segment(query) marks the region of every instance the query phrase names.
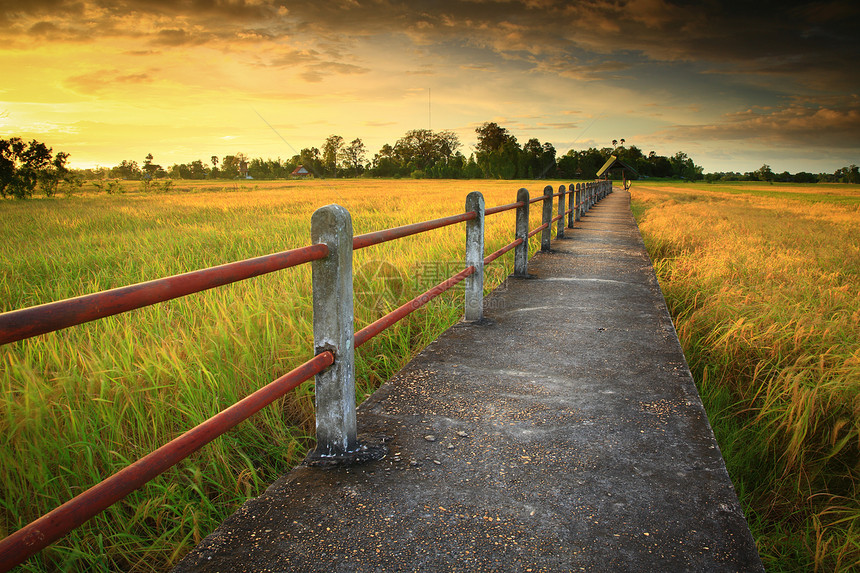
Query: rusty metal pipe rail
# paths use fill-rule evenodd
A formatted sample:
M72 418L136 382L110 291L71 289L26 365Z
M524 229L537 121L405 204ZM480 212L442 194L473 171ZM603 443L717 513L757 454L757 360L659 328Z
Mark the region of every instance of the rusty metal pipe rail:
M487 265L524 242L523 238L519 238L484 258L484 264Z
M539 196L529 200L529 204L537 202L546 200L552 197L552 195L543 195Z
M0 541L0 570L7 571L20 563L153 479L198 449L221 435L310 378L332 365L334 361L333 353L327 351L320 354L154 451L21 529Z
M355 236L353 240L353 249L356 250L404 237L439 228L474 219L478 216L476 212L472 211L457 215L421 222Z
M475 272L475 267L470 266L433 287L357 332L354 336L354 348L358 348L386 329L413 312Z
M485 209L485 216L487 216L509 210L512 210L524 206L525 204L523 201L513 203Z
M334 353L326 349L310 360L110 477L16 532L0 541L0 570L7 571L129 494L311 377L317 375L317 380L335 364ZM322 241L309 246L66 300L0 314L0 345L109 316L305 263L327 259L331 249ZM526 191L521 201L484 210L482 197L478 193L477 203L467 201L467 209L476 208L461 214L350 237L349 242L354 250L462 222L479 220L481 232L480 250L483 250L483 216L513 209L527 208L529 204L564 195L564 191L529 199ZM358 348L384 330L509 251L527 242L529 238L546 229L565 215L560 215L482 259L478 259L469 266L356 333L352 337L353 347ZM351 224L343 207L331 206L343 211L351 235ZM589 202L581 200L576 208Z
M162 302L183 296L295 266L315 260L325 258L328 254L328 247L322 243L231 263L118 288L0 314L0 345L13 342Z
M530 238L534 236L543 230L549 228L549 223L545 223L543 224L532 231L528 233L527 238Z

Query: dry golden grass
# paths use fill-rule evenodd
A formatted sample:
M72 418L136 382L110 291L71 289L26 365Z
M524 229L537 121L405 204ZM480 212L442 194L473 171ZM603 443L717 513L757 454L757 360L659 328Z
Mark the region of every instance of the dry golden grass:
M0 536L10 533L310 358L313 353L309 265L302 266L0 347ZM310 215L317 207L336 202L350 210L356 234L463 212L466 194L474 189L484 193L487 207L514 202L518 186L529 187L533 195L542 194L543 185L512 181L328 180L324 181L182 183L168 193L82 194L71 198L0 202L0 311L21 308L306 245L310 242ZM30 560L22 571L165 570L242 503L303 458L313 434L312 383L307 383L291 395L260 413ZM356 368L359 398L364 397L463 314L456 291L419 311L359 349ZM438 271L452 274L461 269L464 251L464 226L459 225L357 251L355 269L383 260L395 266L404 277L403 302L429 288ZM513 240L513 211L487 218L487 253ZM397 301L385 300L379 305L356 300L356 328L369 324ZM488 267L487 289L499 284L511 270L512 253Z
M634 208L687 357L693 370L768 571L848 571L860 566L860 345L860 191L857 186L670 185L638 184L633 187Z

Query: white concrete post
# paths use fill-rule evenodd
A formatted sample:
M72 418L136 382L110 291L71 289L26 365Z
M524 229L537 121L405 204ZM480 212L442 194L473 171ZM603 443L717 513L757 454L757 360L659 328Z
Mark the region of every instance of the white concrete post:
M576 186L576 193L574 219L576 222L581 220L582 211L583 189L582 190L583 185L579 182Z
M551 228L552 210L552 202L553 186L546 186L544 189L544 196L546 197L543 202L542 224L546 224L548 226L543 229L541 236L541 251L549 251L551 246L551 236L552 232Z
M466 236L465 263L466 267L474 266L476 271L465 279L465 321L480 321L483 317L484 263L484 231L485 203L481 192L470 192L466 199L465 206L466 212L475 211L478 217L466 222Z
M565 207L566 187L562 184L559 188L559 195L557 216L560 217L557 223L557 231L556 238L560 239L564 237L565 220Z
M329 205L314 211L311 221L311 236L313 244L324 243L329 247L329 253L326 259L312 261L314 345L317 354L327 351L334 353L335 360L333 365L315 377L316 423L317 446L314 454L321 457L343 456L357 449L356 409L355 398L353 286L352 261L353 230L349 211L338 205Z
M523 188L518 190L516 201L524 204L516 209L516 216L515 239L523 238L522 243L515 248L515 256L514 275L522 277L528 276L528 243L529 221L529 193L527 189Z
M567 204L569 212L566 218L567 223L567 227L570 229L574 228L575 213L576 205L576 193L574 184L568 184L568 197Z
M589 192L589 183L587 182L582 184L583 196L582 214L584 215L588 210Z

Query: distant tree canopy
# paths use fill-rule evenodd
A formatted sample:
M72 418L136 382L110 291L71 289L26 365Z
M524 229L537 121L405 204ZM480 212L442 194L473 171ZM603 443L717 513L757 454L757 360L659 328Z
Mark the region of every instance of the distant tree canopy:
M710 183L722 181L760 181L772 183L777 182L810 184L811 183L860 183L860 168L854 164L838 169L833 174L825 173L815 174L803 171L792 174L786 171L781 173L774 173L769 165L765 164L755 171L743 173L735 172L721 172L709 173L704 176L705 180Z
M581 151L571 150L563 157L558 160L559 172L567 177L589 179L595 177L597 172L608 159L612 155L634 168L641 177L677 178L695 181L703 178L703 169L695 164L684 152L678 152L671 157L657 155L653 150L646 156L635 144L625 148L623 139L620 147L599 149L591 148Z
M705 174L686 153L679 151L671 156L658 155L654 150L646 154L635 145L625 145L625 139L612 140L612 147L572 149L560 157L551 143L532 138L522 146L510 131L494 122L485 122L475 129L477 142L468 158L460 151L462 145L454 131L409 130L392 145L386 142L369 160L367 147L359 137L347 143L344 137L334 134L326 138L321 147L304 148L289 160L250 158L241 152L221 158L212 154L206 162L200 159L163 168L149 152L140 165L136 160L125 160L113 167L70 171L66 166L69 155L64 152L52 153L52 149L37 141L24 142L21 138L0 139L0 197L29 198L38 187L49 197L62 187L69 193L81 186L83 179L91 180L96 189L112 193L125 191L125 181L138 181L142 191L169 190L173 180L236 179L286 179L301 165L314 177L334 177L546 179L591 180L612 154L636 170L640 177L672 178L693 181L751 181L809 183L824 182L860 183L860 171L855 163L831 173L775 173L768 164L748 173L725 172ZM609 177L621 177L616 170Z
M3 198L10 196L21 199L31 197L38 184L48 197L55 194L61 181L73 179L65 164L69 155L63 151L52 156L52 149L35 140L25 143L21 138L13 137L9 139L0 139L0 194Z

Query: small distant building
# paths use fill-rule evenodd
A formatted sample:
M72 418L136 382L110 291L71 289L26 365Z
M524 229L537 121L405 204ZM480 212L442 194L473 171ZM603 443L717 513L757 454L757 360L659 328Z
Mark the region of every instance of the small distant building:
M249 166L248 162L244 160L240 160L239 166L240 178L247 179L252 179L248 172Z
M300 165L291 172L291 177L301 178L308 177L312 174L302 165Z
M629 189L630 185L630 180L639 178L638 172L631 166L625 162L619 159L615 155L611 155L607 161L596 174L597 179L607 179L610 172L617 171L621 171L621 178L625 189Z

